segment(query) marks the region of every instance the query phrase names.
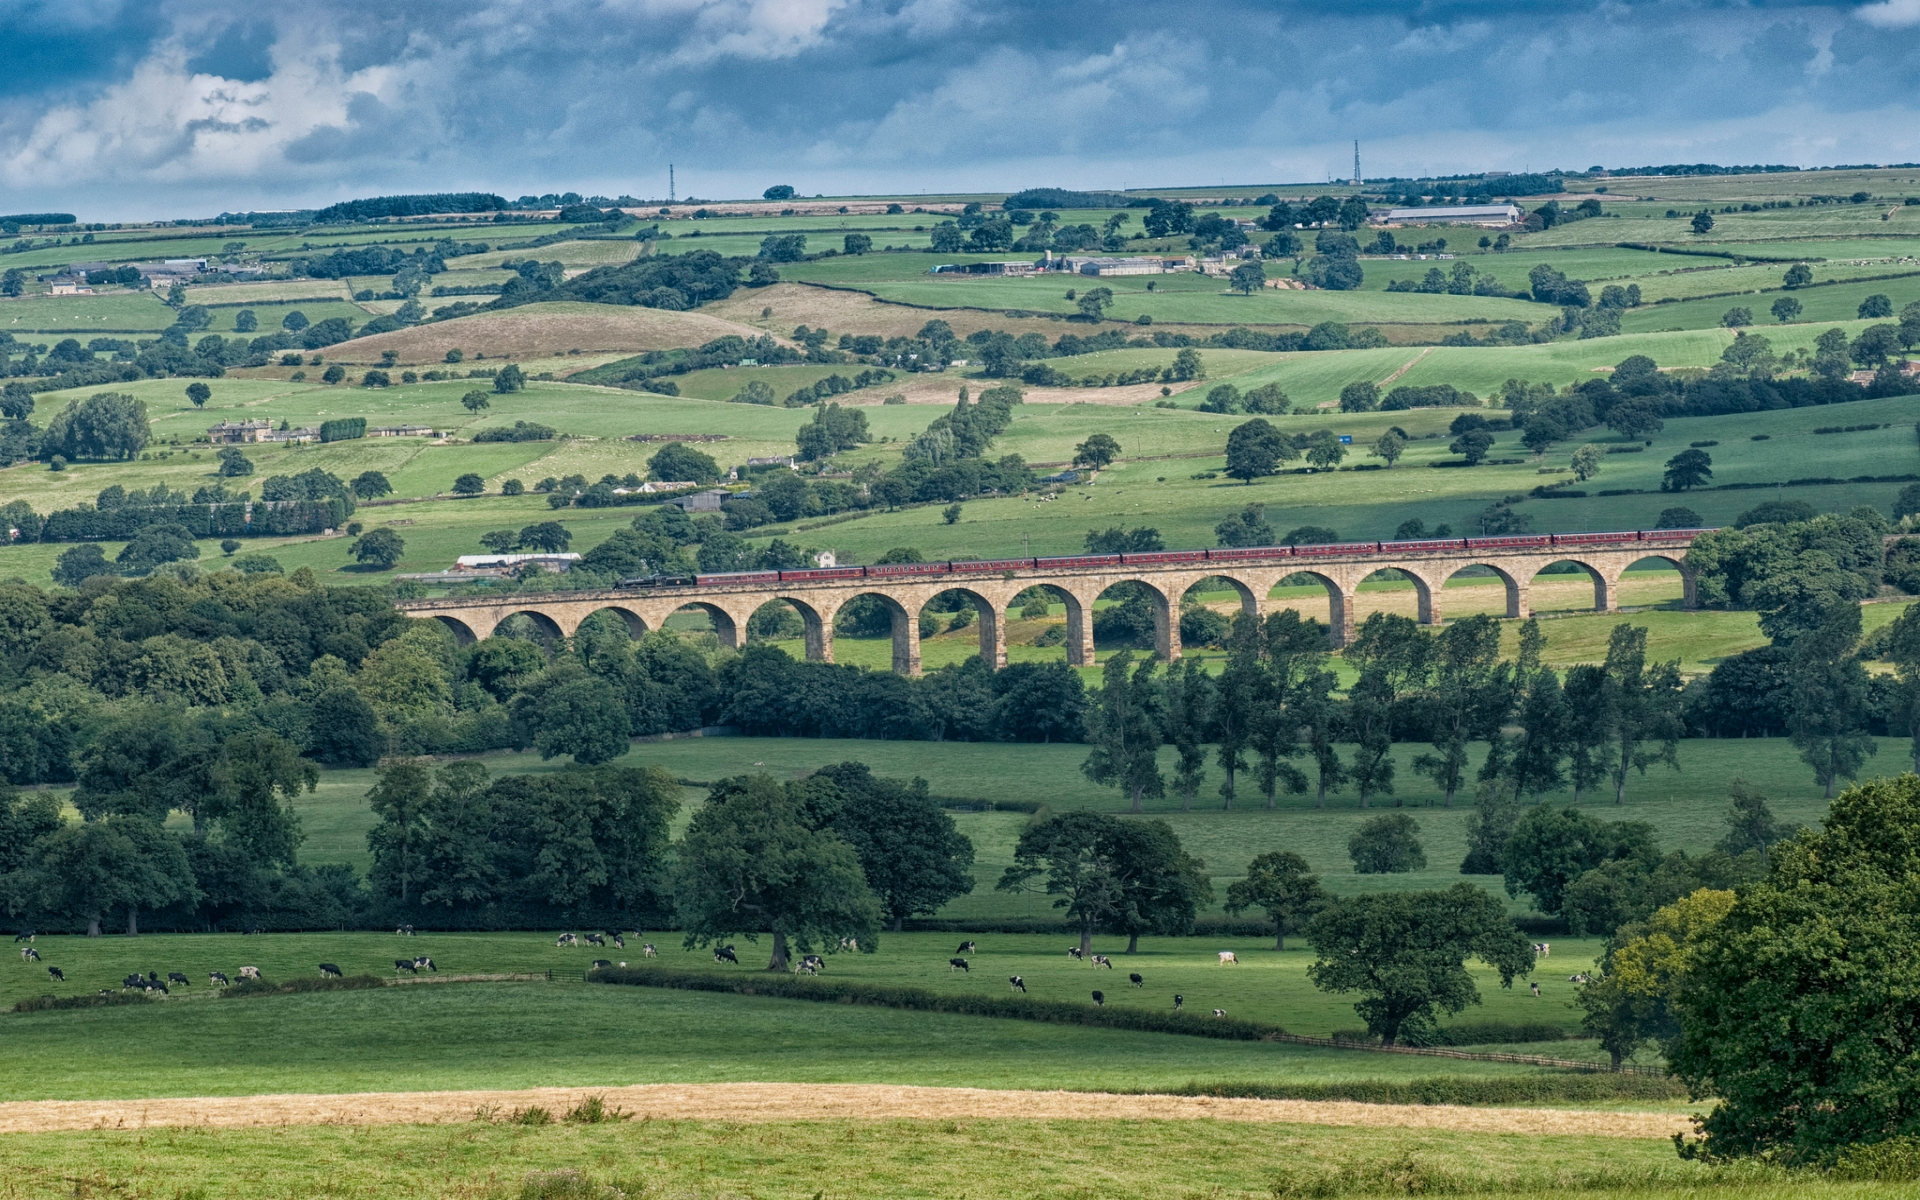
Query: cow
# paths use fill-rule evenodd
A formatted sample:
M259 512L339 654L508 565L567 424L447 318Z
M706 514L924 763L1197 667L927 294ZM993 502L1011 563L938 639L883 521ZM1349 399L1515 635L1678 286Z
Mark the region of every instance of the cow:
M1229 951L1219 951L1219 965L1237 965L1237 957L1235 952Z
M421 969L424 969L437 974L437 966L431 958L426 956L416 956L413 960L413 965L416 972Z
M658 952L654 944L650 943L645 943L643 949L645 958L652 958L656 956Z
M1097 1006L1104 1007L1105 999L1104 993L1099 990L1094 990L1091 994L1093 999Z
M323 978L334 978L341 977L343 973L340 967L335 964L322 962L318 964L320 973Z
M615 946L622 949L626 948L626 943L623 936L617 932L609 935L612 942Z
M394 959L394 967L397 973L403 971L417 975L418 969L412 959Z
M956 957L949 960L950 968L950 972L956 969L970 974L970 966L968 962L965 958Z
M1538 982L1530 982L1531 993L1536 998L1540 998L1541 994L1540 988Z
M159 980L158 972L148 971L146 978L147 982L151 984L157 984Z
M401 936L415 936L415 932L414 927L409 924L400 926L396 930L396 935Z
M1009 977L1010 987L1024 994L1028 992L1022 977L1018 975Z
M214 971L209 974L210 986L228 986L230 983L229 977L223 972Z
M730 962L738 965L739 961L735 949L731 944L726 946L716 947L713 953L715 962Z
M824 960L820 955L808 954L801 958L800 967L812 973L816 973L824 969Z
M1113 969L1109 956L1098 954L1093 954L1091 961L1091 965L1096 966L1104 966L1109 970Z
M1142 975L1138 973L1130 973L1128 978L1130 983L1136 987L1143 987L1144 983Z
M189 979L185 974L178 972L169 972L167 980L169 984L178 984L182 986L190 986Z
M21 955L24 961L39 961L41 956L32 946L28 946L22 949Z
M166 985L154 980L150 980L144 985L144 989L150 993L156 991L162 994L170 994Z
M1176 1012L1182 1009L1184 1005L1184 996L1180 994L1175 994L1174 999L1174 1008Z
M62 969L56 966L50 966L46 968L49 975L54 979L64 982L66 978Z
M123 978L122 985L122 990L129 990L142 987L145 983L144 978L137 972L129 975Z
M1578 973L1569 977L1569 983L1585 984L1590 981L1589 975L1585 973Z
M1069 958L1076 960L1082 960L1084 957L1083 951L1077 946L1073 946L1068 949L1067 954Z
M604 969L609 969L613 965L610 960L601 959L597 959L592 962L590 969L596 971Z
M597 933L589 933L584 940L589 944L603 947L607 946L605 937Z
M977 942L970 940L961 943L955 953L962 954L977 952Z
M257 980L261 978L260 969L256 966L243 966L238 969L239 977L244 980L249 979Z
M851 937L841 938L840 948L844 950L858 950L858 943L856 938Z
M816 964L805 961L800 961L795 968L796 973L805 973L811 977L817 975L820 969Z
M36 932L32 930L24 930L15 935L14 940L16 944L23 941L30 943L33 942L36 936Z
M1212 1015L1217 1018L1224 1018L1228 1015L1224 1009L1216 1008L1212 1010Z
M569 932L560 934L556 941L556 946L563 947L573 946L577 947L579 943L578 935Z
M1537 957L1546 957L1550 956L1550 944L1542 942L1533 944L1533 950Z

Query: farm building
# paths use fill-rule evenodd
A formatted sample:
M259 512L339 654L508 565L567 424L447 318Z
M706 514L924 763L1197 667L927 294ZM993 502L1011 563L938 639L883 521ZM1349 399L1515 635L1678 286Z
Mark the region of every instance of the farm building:
M255 419L236 422L223 421L207 429L209 440L216 443L249 443L261 441L272 431L272 421L265 419Z
M1122 276L1160 274L1176 269L1168 265L1169 260L1156 257L1127 257L1123 258L1096 258L1087 260L1078 267L1079 274L1095 276ZM1189 266L1192 260L1184 260Z
M729 493L723 489L713 489L672 498L669 502L679 506L687 513L704 512L720 512L723 501L728 497Z
M1387 225L1428 224L1458 224L1494 227L1518 224L1523 218L1523 212L1516 204L1470 206L1444 206L1392 209L1380 221Z
M564 573L583 556L578 553L569 552L565 553L545 553L462 555L457 558L455 569L460 571L479 570L504 570L531 563Z
M415 436L434 437L438 435L432 427L408 424L398 426L369 428L366 432L367 437L404 437Z

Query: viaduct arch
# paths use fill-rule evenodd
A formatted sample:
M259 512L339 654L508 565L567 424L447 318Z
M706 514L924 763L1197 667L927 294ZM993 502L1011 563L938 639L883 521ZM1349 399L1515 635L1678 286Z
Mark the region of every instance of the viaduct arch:
M709 614L722 645L740 647L751 615L768 601L786 601L802 616L808 659L832 662L834 617L856 596L876 595L891 615L892 668L903 675L919 675L921 668L918 614L937 594L960 591L976 606L981 660L996 670L1007 664L1005 630L1015 597L1032 586L1043 585L1067 607L1067 661L1080 667L1094 663L1092 616L1096 599L1119 583L1142 585L1153 600L1156 652L1167 662L1181 657L1178 610L1186 591L1207 579L1225 579L1239 595L1243 611L1263 616L1271 590L1290 577L1306 575L1325 588L1329 597L1332 646L1339 649L1353 640L1358 587L1365 578L1389 568L1413 582L1421 624L1444 621L1444 585L1469 566L1489 568L1504 584L1507 618L1526 617L1533 578L1554 563L1571 562L1593 580L1595 612L1618 611L1621 576L1631 566L1650 557L1671 563L1681 574L1686 607L1697 604L1696 582L1683 545L1544 546L1519 549L1401 549L1387 542L1342 553L1277 553L1271 558L1075 566L1030 559L1004 570L900 577L800 578L745 582L715 576L705 583L494 597L481 596L400 601L396 606L411 616L445 622L463 643L486 638L507 618L524 613L558 636L571 637L594 612L613 611L634 634L661 629L675 612L692 606Z

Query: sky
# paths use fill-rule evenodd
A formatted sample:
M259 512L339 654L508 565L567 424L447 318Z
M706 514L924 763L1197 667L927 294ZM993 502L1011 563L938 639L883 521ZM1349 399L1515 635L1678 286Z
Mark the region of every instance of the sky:
M1347 176L1357 138L1368 177L1693 162L1814 164L1920 162L1920 0L1827 4L1502 0L1345 0L1341 3L925 0L320 0L281 5L210 0L0 0L0 211L74 211L83 220L135 220L304 207L387 192L470 191L666 196L671 162L679 196L737 200L784 182L809 195L1303 183Z

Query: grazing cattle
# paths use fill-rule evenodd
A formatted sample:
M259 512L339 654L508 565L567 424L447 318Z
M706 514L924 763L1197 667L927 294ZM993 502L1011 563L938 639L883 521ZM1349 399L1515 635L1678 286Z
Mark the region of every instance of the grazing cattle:
M210 981L210 986L228 986L231 982L225 973L215 971L210 973L209 977Z
M611 960L597 959L592 961L591 970L598 970L612 968Z
M416 956L413 960L413 965L416 971L424 969L437 974L437 966L431 958L426 956Z
M615 933L610 935L610 939L614 945L620 948L626 948L626 942L621 934Z
M418 970L412 959L395 959L394 964L396 972L405 971L416 975Z
M1225 1018L1227 1014L1223 1009L1216 1008L1212 1010L1212 1015L1217 1018Z
M242 979L252 979L257 980L261 978L260 969L256 966L241 966L238 971L239 975Z
M563 947L573 946L577 947L579 943L579 939L575 934L568 932L560 935L556 941L556 946Z
M318 964L320 973L323 978L334 977L341 977L343 973L338 965L330 963L322 963Z
M841 939L840 946L841 949L858 950L858 943L856 938L849 937Z
M1237 965L1237 958L1235 952L1228 951L1219 952L1219 965L1225 965L1232 964Z
M814 964L802 961L795 967L796 973L804 973L810 976L816 976L819 971L819 967Z
M643 946L644 957L651 958L657 956L657 950L654 944L648 943Z
M65 976L61 968L54 966L49 966L46 971L53 979L63 981L65 980Z
M148 981L144 986L145 990L149 992L158 992L162 994L170 994L167 986L156 981Z
M1585 984L1590 981L1589 975L1585 973L1579 973L1569 977L1569 983Z
M14 941L17 943L24 941L31 943L35 939L36 935L35 931L31 930L23 930L15 936Z
M965 954L977 951L977 942L969 940L961 943L956 951L957 954Z
M1175 994L1174 999L1174 1008L1177 1012L1182 1009L1184 1005L1184 996L1180 994Z
M605 947L606 943L605 937L596 933L590 933L585 937L585 941L590 944Z
M23 961L40 961L40 954L31 946L27 946L21 951Z
M1536 982L1531 982L1530 986L1532 994L1535 998L1539 998L1541 995L1539 984Z
M732 945L714 948L714 961L719 962L730 962L738 965L739 960Z
M1084 960L1084 955L1081 949L1076 946L1068 948L1067 954L1069 958L1076 960Z
M1138 973L1130 973L1129 978L1130 983L1136 987L1144 987L1143 977Z
M965 972L970 973L970 966L968 962L965 958L956 957L950 959L950 972L955 969Z
M415 932L414 927L410 925L402 925L396 929L396 935L403 936L414 936Z
M1105 999L1104 993L1099 990L1094 990L1091 994L1093 999L1097 1006L1104 1007Z
M145 982L142 976L137 972L123 978L122 987L125 990L142 987Z
M1010 986L1023 994L1027 994L1027 989L1022 977L1018 975L1009 977Z
M1096 966L1104 966L1109 970L1114 969L1109 957L1105 955L1096 954L1092 956L1091 965Z
M1537 957L1546 957L1550 956L1550 944L1542 942L1533 944L1533 950Z
M821 956L813 954L807 954L800 961L801 969L807 969L812 973L824 970L824 961Z
M189 979L185 974L178 972L169 972L168 977L168 984L174 984L176 983L182 986L190 986Z

